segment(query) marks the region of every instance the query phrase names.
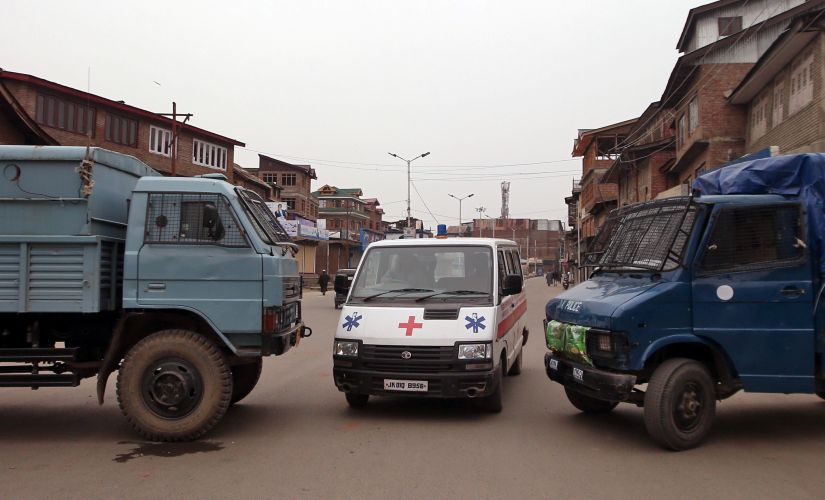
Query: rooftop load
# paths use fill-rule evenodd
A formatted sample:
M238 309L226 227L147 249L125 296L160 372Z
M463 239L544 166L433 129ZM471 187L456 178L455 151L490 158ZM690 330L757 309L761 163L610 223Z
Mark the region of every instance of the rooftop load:
M825 281L825 154L815 153L807 153L754 160L731 165L705 174L697 178L692 186L702 195L773 194L798 198L803 204L808 216L807 243L812 256L818 259L817 266L821 280Z
M35 146L0 146L0 180L0 198L3 210L2 235L27 235L106 236L125 239L128 209L126 197L132 190L140 177L161 175L135 158L98 148L88 148L88 163L86 147Z

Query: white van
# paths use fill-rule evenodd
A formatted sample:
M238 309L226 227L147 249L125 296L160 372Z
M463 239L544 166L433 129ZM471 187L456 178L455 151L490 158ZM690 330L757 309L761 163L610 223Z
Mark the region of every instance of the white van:
M371 395L407 395L452 398L478 398L482 406L493 412L501 411L502 379L505 374L520 374L523 348L527 340L526 304L520 258L516 244L510 240L470 238L382 240L370 245L361 261L337 326L333 352L335 384L353 408L364 406Z

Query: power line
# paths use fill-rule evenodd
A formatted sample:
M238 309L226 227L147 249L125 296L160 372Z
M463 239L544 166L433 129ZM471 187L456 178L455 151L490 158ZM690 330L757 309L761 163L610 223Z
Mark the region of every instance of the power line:
M418 190L414 183L411 180L411 184L418 196L427 211L436 223L437 224L439 223L437 218L435 216L430 210L428 206L424 200L423 197Z

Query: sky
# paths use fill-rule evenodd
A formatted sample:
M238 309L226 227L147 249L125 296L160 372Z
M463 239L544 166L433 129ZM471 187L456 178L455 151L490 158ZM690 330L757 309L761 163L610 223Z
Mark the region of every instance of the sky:
M578 129L596 128L639 116L649 103L659 99L678 54L675 47L689 9L705 3L697 0L501 1L462 0L286 1L70 1L4 0L4 42L0 47L0 68L30 74L156 112L170 112L173 99L181 112L193 113L191 124L245 142L247 148L236 148L235 161L244 167L257 167L259 152L288 162L313 165L319 176L312 189L328 184L344 188L361 187L365 197L378 197L389 222L406 217L407 164L387 153L411 158L428 151L430 155L412 162L411 213L429 227L459 222L459 204L453 197L473 196L462 203L463 221L479 216L476 209L484 206L487 217L501 216L500 182L510 180L510 218L566 219L564 200L581 171L581 160L570 156Z

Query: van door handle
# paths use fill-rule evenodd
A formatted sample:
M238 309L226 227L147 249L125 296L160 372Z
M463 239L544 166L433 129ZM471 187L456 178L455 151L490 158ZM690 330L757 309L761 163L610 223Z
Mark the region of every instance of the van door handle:
M804 289L796 287L790 286L788 286L784 288L779 291L784 295L792 295L799 296L804 294L805 293Z
M166 284L164 283L150 283L148 284L147 285L147 291L161 291L166 289Z

